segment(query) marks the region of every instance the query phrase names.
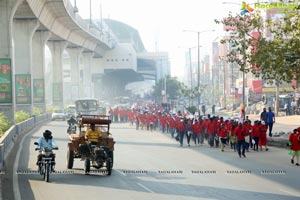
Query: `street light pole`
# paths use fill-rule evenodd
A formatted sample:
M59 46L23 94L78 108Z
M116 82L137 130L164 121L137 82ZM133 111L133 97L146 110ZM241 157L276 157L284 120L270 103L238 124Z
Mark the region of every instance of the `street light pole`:
M245 55L243 59L243 63L244 67L243 65L242 78L242 104L244 108L245 106L245 101L246 103L245 98L245 72L246 64L246 60ZM221 2L224 4L232 4L242 6L242 4L233 2ZM244 31L245 30L246 24L244 19L243 23L244 27ZM244 41L245 39L245 32L244 34Z
M223 97L224 107L226 110L227 105L226 90L226 71L225 64L223 60L223 59L222 57L219 61L220 70L223 70L223 84L222 82L223 86ZM220 85L219 87L221 87ZM220 79L221 81L221 78ZM220 84L221 86L221 83Z
M76 2L76 0L74 0L74 5L73 12L76 13L78 12L78 8Z
M90 7L90 25L92 22L92 7L91 3L92 5L92 0L89 1Z
M212 32L216 30L206 30L202 31L186 30L182 30L185 32L192 32L197 33L197 47L198 51L197 62L198 63L197 66L197 81L198 97L198 108L200 111L199 105L200 107L200 101L201 103L200 98L200 34L206 32Z
M193 94L192 96L193 92L193 76L192 72L193 74L192 69L192 65L191 50L193 48L189 48L189 57L190 71L190 75L191 83L190 81L191 87L190 86L192 94L189 95L191 100L191 106L193 106Z
M200 33L198 30L197 35L198 36L197 39L198 39L197 48L198 53L197 58L197 82L198 98L198 106L200 111L200 106L199 108L200 104Z
M246 58L244 54L243 61L243 65L242 78L242 105L244 109L245 107L245 74L246 62ZM243 24L244 29L245 31L246 24L244 19ZM245 41L245 34L244 32L243 38ZM246 49L244 49L244 53L245 55L246 53Z
M186 48L188 47L183 47L179 46L179 48L189 49L188 50L188 62L186 63L188 63L187 67L189 64L190 72L190 89L191 93L189 95L189 106L193 106L193 96L194 98L193 92L193 88L194 86L193 81L194 83L193 79L193 75L192 62L192 49L197 47L197 46Z
M242 103L245 108L245 73L243 69L242 76Z

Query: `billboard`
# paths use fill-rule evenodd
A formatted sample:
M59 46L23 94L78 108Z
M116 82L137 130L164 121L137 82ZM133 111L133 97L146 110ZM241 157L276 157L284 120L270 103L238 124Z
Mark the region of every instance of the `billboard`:
M33 82L33 102L36 103L44 103L45 101L45 94L44 79L34 79Z
M16 104L31 104L31 75L29 74L16 74L15 77L15 88Z
M12 103L12 76L11 63L11 59L0 59L0 103Z

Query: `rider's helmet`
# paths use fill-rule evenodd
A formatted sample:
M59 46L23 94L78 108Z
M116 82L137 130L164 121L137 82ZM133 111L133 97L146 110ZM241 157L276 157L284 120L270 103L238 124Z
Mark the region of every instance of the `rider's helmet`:
M47 139L52 139L52 132L48 130L45 130L43 134L44 138Z

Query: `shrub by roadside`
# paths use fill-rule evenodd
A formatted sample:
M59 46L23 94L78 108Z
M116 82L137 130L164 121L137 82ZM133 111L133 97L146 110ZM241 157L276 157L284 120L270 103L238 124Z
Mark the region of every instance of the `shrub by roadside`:
M15 114L15 123L19 123L26 120L27 119L31 117L30 114L26 113L28 112L22 111L17 111Z
M0 113L0 138L11 126L11 124L7 117L2 113Z
M41 111L43 110L37 107L34 107L32 113L32 115L40 115L44 112Z

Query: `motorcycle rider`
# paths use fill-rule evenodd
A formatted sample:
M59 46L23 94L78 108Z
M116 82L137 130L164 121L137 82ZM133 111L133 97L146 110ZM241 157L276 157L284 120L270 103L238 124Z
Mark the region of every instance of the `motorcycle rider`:
M72 124L76 124L77 122L73 115L72 115L70 119L68 120L67 121L68 125L70 126Z
M39 155L37 157L37 163L36 163L38 166L41 161L43 156L42 151L42 149L47 148L51 151L54 149L58 149L58 146L52 136L52 132L48 130L46 130L43 132L43 136L40 137L37 142L38 144L37 146L36 144L35 150L39 150ZM55 155L53 152L51 153L52 161L51 170L54 171L55 161Z
M69 134L76 133L76 126L77 122L73 115L72 115L70 119L68 120L67 121L67 122L69 126L67 130L68 135Z

